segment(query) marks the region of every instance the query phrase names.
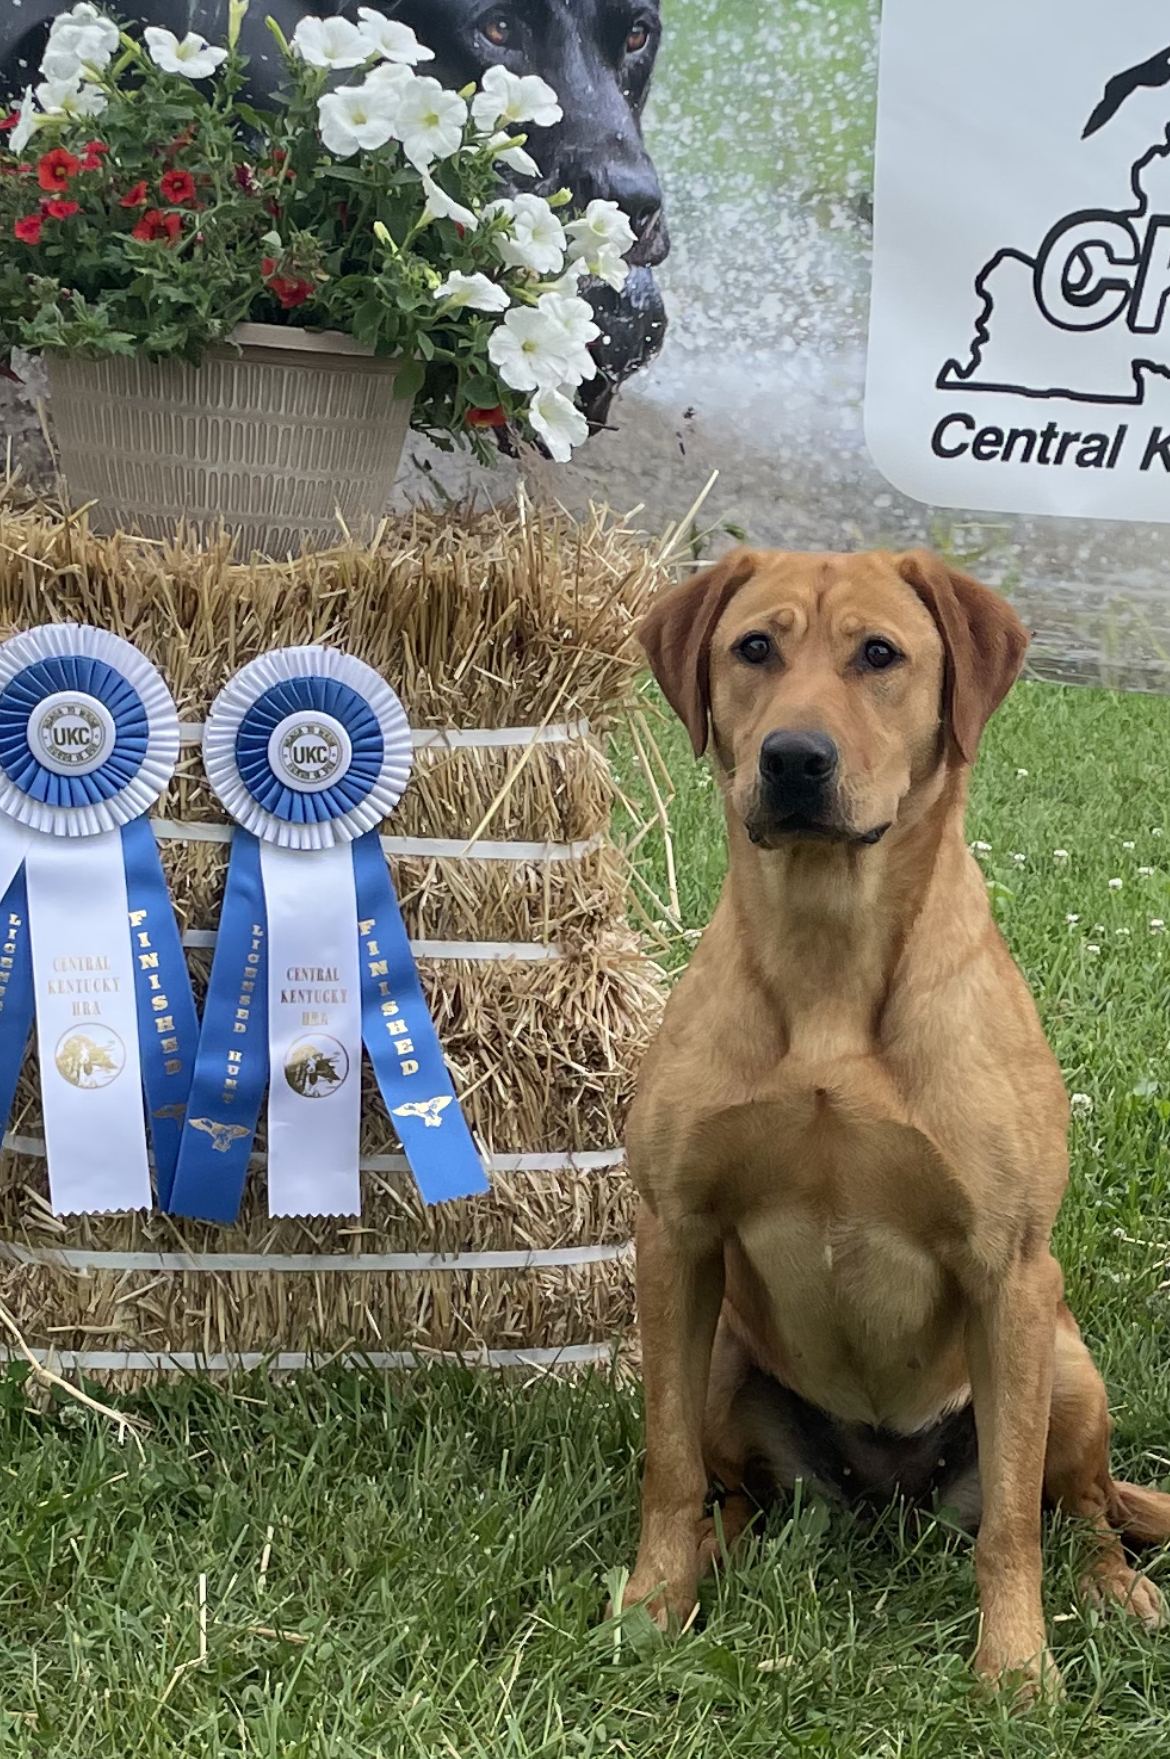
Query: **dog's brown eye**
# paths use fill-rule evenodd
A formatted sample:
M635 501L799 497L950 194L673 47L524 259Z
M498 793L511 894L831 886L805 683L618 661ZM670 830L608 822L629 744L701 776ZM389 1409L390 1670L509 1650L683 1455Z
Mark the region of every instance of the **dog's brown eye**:
M773 653L773 645L769 636L761 632L752 632L741 639L736 645L735 651L747 664L760 665L767 661Z
M635 54L644 49L648 41L649 35L647 27L643 24L638 24L631 29L626 40L625 46L627 54Z
M863 663L871 670L882 670L887 669L902 657L897 649L889 642L879 639L871 639L865 643L862 652Z
M502 15L496 15L491 17L482 24L481 29L484 36L497 47L505 47L511 40L511 28L508 19Z

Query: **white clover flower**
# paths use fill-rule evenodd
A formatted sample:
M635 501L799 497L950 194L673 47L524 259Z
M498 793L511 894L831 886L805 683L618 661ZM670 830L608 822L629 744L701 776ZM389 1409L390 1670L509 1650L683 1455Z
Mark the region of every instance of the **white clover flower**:
M984 841L976 840L969 846L974 854L988 854L992 852L992 845Z
M532 427L544 442L552 459L562 463L569 461L574 447L581 444L588 436L588 425L585 417L572 400L568 384L559 388L549 385L538 390L527 407L527 416Z
M477 272L469 275L453 270L434 292L434 300L447 300L453 308L470 307L475 310L490 312L507 311L510 302L507 290L491 281L487 275Z
M444 89L437 80L427 77L416 77L401 91L395 132L408 159L418 170L428 170L433 161L450 158L462 145L462 132L467 120L467 104L457 93Z
M1115 934L1119 937L1129 937L1131 934L1131 929L1125 925L1115 930Z
M1067 914L1065 919L1067 924L1071 926L1080 923L1080 918L1079 914Z
M36 97L46 117L92 118L104 113L108 103L107 94L97 85L76 80L45 81L37 88Z
M599 337L600 331L593 319L592 309L586 301L575 296L549 291L539 297L536 308L550 317L562 330L565 341L567 370L564 378L573 385L597 375L597 365L588 351L588 344Z
M1062 864L1068 861L1069 857L1069 852L1061 847L1053 851L1053 861L1058 864Z
M1113 891L1118 891L1122 889L1123 885L1123 881L1120 877L1112 878L1108 881L1108 888Z
M358 86L343 86L322 96L318 101L318 123L323 143L335 157L347 158L360 150L373 150L384 145L395 136L395 107L392 89L366 82Z
M1012 862L1017 866L1025 866L1027 859L1026 854L1019 852L1013 852L1011 856Z
M307 16L299 21L292 37L290 46L293 52L310 65L319 68L340 70L360 66L375 53L366 38L352 22L340 16L325 17Z
M449 219L469 230L477 229L479 223L478 218L470 209L462 205L444 191L430 176L428 172L422 171L422 182L426 196L424 218ZM502 307L485 307L480 309L506 309L508 301L506 296ZM480 280L487 281L487 276L480 276Z
M488 348L489 356L506 384L517 391L534 391L548 387L557 387L564 381L566 369L566 342L563 328L547 314L530 307L511 309L490 336Z
M1137 870L1138 874L1145 877L1152 876L1155 870L1149 866L1139 866Z
M32 87L26 87L18 108L18 119L9 136L9 147L12 153L18 156L22 153L35 131L38 120Z
M1016 779L1026 779L1030 772L1025 768L1017 768L1016 773Z
M1070 1096L1070 1112L1075 1117L1086 1117L1093 1111L1093 1101L1090 1095L1082 1093L1075 1093Z
M1163 830L1159 827L1155 827L1150 831L1152 836L1160 838L1163 834Z
M1101 949L1099 945L1095 944L1087 944L1085 950L1088 955L1094 956L1099 955Z
M1154 918L1149 920L1149 929L1151 933L1160 933L1165 931L1165 923L1163 919Z
M505 212L511 223L511 235L498 239L499 254L506 265L531 269L540 274L559 274L564 262L565 232L557 216L544 198L530 194L522 194L507 202L496 202L489 205L491 212Z
M1132 840L1127 840L1122 842L1122 847L1124 850L1131 851L1135 848L1135 842Z
M228 50L210 46L205 38L197 32L189 32L181 41L169 30L151 26L143 32L151 60L164 72L181 75L193 81L210 77L228 54Z
M410 27L371 8L362 6L358 10L359 32L367 45L368 54L381 56L388 62L413 66L419 62L434 59L434 51L420 43Z
M518 76L501 66L497 65L489 68L483 75L480 92L472 99L472 115L476 128L483 133L490 133L501 122L517 124L530 121L541 127L548 127L561 120L563 113L555 91L542 79L536 75Z

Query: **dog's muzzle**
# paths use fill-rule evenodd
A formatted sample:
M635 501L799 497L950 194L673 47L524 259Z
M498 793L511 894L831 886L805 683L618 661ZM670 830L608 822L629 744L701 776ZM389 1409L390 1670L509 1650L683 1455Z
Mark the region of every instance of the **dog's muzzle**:
M778 838L816 838L855 843L875 843L888 826L860 834L843 820L838 788L839 754L835 742L828 734L811 730L787 729L770 732L761 743L755 801L746 826L753 842L766 846Z

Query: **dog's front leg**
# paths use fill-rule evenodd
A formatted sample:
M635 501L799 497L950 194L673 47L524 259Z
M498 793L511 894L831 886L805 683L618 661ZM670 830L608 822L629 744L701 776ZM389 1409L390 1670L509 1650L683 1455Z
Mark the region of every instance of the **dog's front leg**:
M1056 1689L1060 1680L1047 1648L1041 1589L1041 1502L1052 1385L1056 1312L1062 1278L1054 1260L1046 1254L1020 1261L975 1303L967 1328L967 1352L977 1430L983 1509L975 1556L982 1630L974 1665L983 1676L997 1680L1011 1673L1023 1674L1029 1695L1039 1686Z
M709 1220L695 1217L667 1223L642 1203L637 1224L637 1286L646 1410L647 1442L642 1494L642 1529L636 1565L623 1597L627 1605L647 1599L652 1616L662 1628L689 1615L696 1602L700 1535L707 1481L701 1446L702 1422L713 1341L722 1300L724 1277L722 1242Z

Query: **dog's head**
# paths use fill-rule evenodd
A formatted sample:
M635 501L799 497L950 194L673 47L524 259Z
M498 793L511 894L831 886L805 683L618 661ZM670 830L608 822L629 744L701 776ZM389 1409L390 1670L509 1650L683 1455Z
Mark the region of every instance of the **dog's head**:
M529 127L529 149L542 169L541 194L568 187L580 207L597 198L615 201L627 215L637 240L627 259L631 266L651 266L663 260L669 247L659 180L641 137L641 120L661 34L658 0L396 0L382 0L382 9L411 26L422 41L435 51L436 61L423 70L455 89L479 80L491 65L502 65L519 75L537 74L556 90L564 116L549 128Z
M757 845L778 848L801 838L864 845L877 842L943 765L971 765L983 728L1019 673L1029 636L1006 600L925 551L847 555L738 551L659 599L642 626L640 637L666 698L687 727L697 756L711 740L729 804Z

